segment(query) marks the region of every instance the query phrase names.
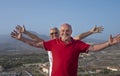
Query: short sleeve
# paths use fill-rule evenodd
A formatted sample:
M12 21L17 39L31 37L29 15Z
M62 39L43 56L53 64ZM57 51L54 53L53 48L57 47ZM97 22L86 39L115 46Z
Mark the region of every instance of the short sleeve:
M47 50L51 51L52 50L52 46L53 46L55 40L51 40L47 41L43 42L43 43L45 50Z
M81 53L86 53L90 50L87 49L91 46L90 45L81 41L79 41L77 45L78 49Z

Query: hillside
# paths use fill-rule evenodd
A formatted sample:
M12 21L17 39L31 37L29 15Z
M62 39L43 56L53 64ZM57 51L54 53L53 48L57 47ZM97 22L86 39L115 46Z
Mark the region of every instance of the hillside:
M44 49L42 49L33 47L26 44L17 40L12 38L12 37L9 36L11 35L0 35L0 41L1 39L0 44L0 54L15 54L13 53L18 54L31 53L38 53L42 51L39 51ZM48 36L44 35L37 35L40 37L47 40L49 39Z
M44 49L42 49L33 47L26 44L17 40L10 37L10 35L0 35L0 41L1 39L0 44L0 54L12 54L10 53L15 54L13 53L17 54L32 53L38 53L42 51L39 51ZM91 39L90 38L88 39L89 38L83 40L83 41L94 44L103 42L103 40ZM120 45L116 45L114 46L110 47L112 48L108 48L106 49L113 50L119 50L120 49ZM48 36L44 35L37 35L40 37L47 40L49 39Z

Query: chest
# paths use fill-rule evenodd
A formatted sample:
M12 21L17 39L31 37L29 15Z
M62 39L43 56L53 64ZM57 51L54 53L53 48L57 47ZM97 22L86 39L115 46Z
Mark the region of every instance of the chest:
M79 52L78 51L75 47L75 45L63 45L57 44L53 47L52 51L53 57L59 59L63 59L67 60L77 58L79 56Z

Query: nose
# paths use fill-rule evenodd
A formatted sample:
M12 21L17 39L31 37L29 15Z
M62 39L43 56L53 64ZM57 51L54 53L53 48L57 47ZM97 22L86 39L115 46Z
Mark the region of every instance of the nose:
M66 32L64 29L63 34L67 34L67 30Z

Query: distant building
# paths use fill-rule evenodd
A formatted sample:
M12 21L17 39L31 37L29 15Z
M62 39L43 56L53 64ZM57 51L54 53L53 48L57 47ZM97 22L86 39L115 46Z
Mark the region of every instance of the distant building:
M45 63L40 66L42 71L43 72L47 74L49 73L49 62L47 62Z
M42 70L44 73L48 74L49 72L47 65L46 67L43 67Z
M40 66L42 64L38 63L34 63L30 64L24 64L22 65L26 67L33 66Z
M118 71L118 69L113 67L109 67L108 65L107 69L113 71Z

